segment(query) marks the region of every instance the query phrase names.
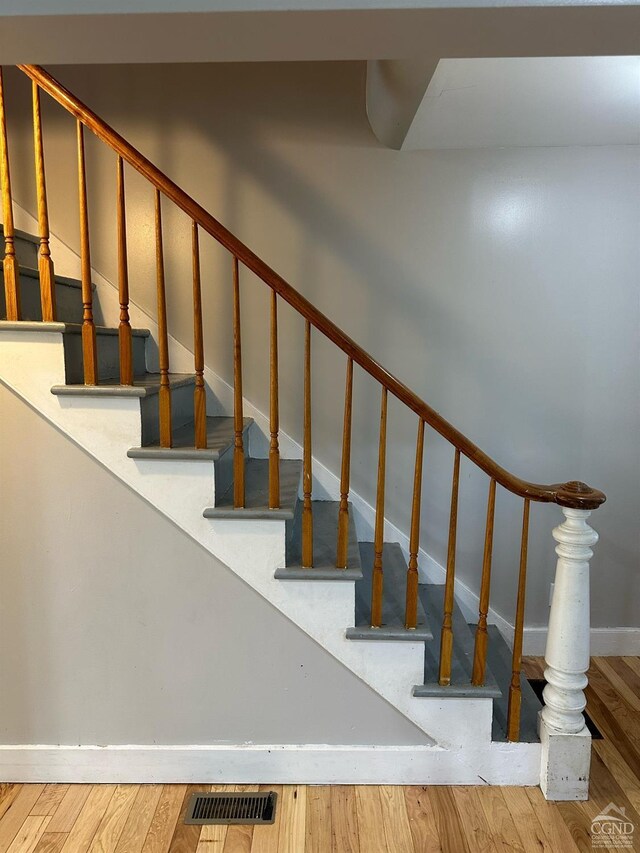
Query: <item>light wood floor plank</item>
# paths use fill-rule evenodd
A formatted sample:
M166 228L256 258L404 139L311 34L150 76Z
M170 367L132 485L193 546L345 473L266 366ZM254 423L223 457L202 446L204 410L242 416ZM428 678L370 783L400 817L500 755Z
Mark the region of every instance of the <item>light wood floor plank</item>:
M537 679L544 679L544 670L545 666L544 659L540 657L525 656L522 660L522 669L526 678Z
M45 831L50 820L50 816L43 816L31 815L25 819L8 850L8 853L33 853L34 849Z
M386 853L386 842L383 828L380 825L380 818L382 809L378 787L361 785L356 787L357 819L360 848L363 853Z
M635 826L640 826L640 815L635 809L624 790L597 753L593 753L591 762L589 799L585 805L593 810L593 818L612 801L618 806L625 808L628 819L633 822Z
M615 690L597 666L593 665L589 671L589 688L595 691L611 713L615 714L616 719L636 752L640 751L640 716Z
M0 786L0 822L22 789L22 784L1 783Z
M565 853L576 853L577 849L570 831L557 808L556 803L547 801L544 797L539 787L528 787L524 789L543 829L546 833L547 839L554 850L561 850Z
M637 812L640 812L640 780L637 779L612 742L609 739L593 740L593 749L604 763L610 772L617 780Z
M142 849L142 853L165 853L169 849L170 843L175 831L177 822L185 796L186 786L182 785L164 785Z
M574 845L580 853L593 853L593 847L591 841L591 823L590 819L582 808L580 803L568 802L560 802L556 804L564 822L571 834Z
M70 786L66 784L51 784L46 786L31 812L32 815L49 816L53 815L57 810L60 805Z
M331 818L332 832L331 849L332 853L360 853L360 848L357 818L357 808L355 786L331 786Z
M264 826L255 825L254 829L251 849L251 853L276 853L279 849L280 831L282 812L283 786L272 786L260 785L259 791L268 791L273 790L277 795L277 802L275 820L273 824Z
M614 671L619 681L616 681L610 677L611 682L615 686L621 682L625 685L627 690L635 699L634 707L639 707L637 703L640 699L640 675L620 657L608 657L606 658L597 658L598 666L602 669L601 664L605 664L607 668L607 674ZM628 696L623 693L625 700Z
M141 853L148 832L159 802L162 791L162 785L141 785L121 834L116 849L116 853Z
M588 704L587 709L589 714L605 738L614 743L618 751L635 776L640 779L640 758L632 743L627 736L626 731L592 687L588 685L585 692Z
M624 656L620 659L628 666L640 677L640 657L632 657Z
M494 842L499 853L510 853L514 851L523 852L523 846L518 832L503 795L501 787L485 786L478 789L478 795L488 823L492 830Z
M438 833L442 850L446 853L471 853L465 837L460 825L460 821L451 788L443 786L433 786L428 789L438 828Z
M254 825L241 824L229 825L224 847L224 853L250 853L254 829ZM258 785L237 785L235 790L239 793L248 792L256 792L260 789Z
M88 853L115 853L117 845L139 790L139 785L118 785L103 816Z
M48 832L53 833L66 833L70 832L76 821L92 789L92 785L80 784L70 785L61 802L54 814L48 828Z
M407 786L404 790L408 816L416 853L440 853L442 849L432 802L429 795L429 787Z
M196 825L188 825L184 824L184 818L188 808L190 799L192 794L203 790L203 786L195 785L190 785L185 788L184 798L169 848L170 853L195 853L199 841L200 833L200 826Z
M598 657L594 659L596 666L605 677L611 686L616 692L629 706L629 707L640 713L640 697L632 688L628 681L636 675L633 671L623 663L624 671L629 672L629 679L625 679L611 664L607 658Z
M114 794L116 786L112 785L101 785L92 787L76 820L68 834L67 839L63 848L63 853L86 853L89 849L104 814ZM55 819L55 814L52 819L52 824Z
M463 831L470 850L474 853L496 853L496 847L492 837L492 833L481 805L476 786L452 786L452 792Z
M61 853L63 847L66 840L67 834L65 833L50 833L47 826L47 831L44 832L34 850L34 853Z
M514 787L503 787L501 790L509 811L513 819L524 849L526 853L535 853L535 851L544 851L544 853L555 853L556 845L550 842L540 823L524 788Z
M332 840L331 799L331 790L329 786L307 786L306 818L306 834L305 853L326 853L331 850Z
M629 665L628 661L633 659L618 657L607 657L606 661L620 676L625 681L636 696L640 696L640 662L637 669Z
M6 853L10 846L44 789L45 785L23 785L4 816L0 822L0 853Z
M382 786L379 788L381 807L381 816L387 844L388 853L405 853L414 849L413 842L403 790L398 786Z
M306 786L284 785L281 808L281 819L279 845L278 850L284 853L302 853L305 847L306 801L307 803Z

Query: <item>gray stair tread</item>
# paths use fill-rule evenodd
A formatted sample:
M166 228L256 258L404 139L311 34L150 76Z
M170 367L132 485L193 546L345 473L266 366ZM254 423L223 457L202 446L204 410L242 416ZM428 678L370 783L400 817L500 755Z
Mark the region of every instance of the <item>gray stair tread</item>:
M358 542L350 506L347 560L347 569L336 569L337 528L339 509L339 502L329 501L314 501L312 505L313 523L313 546L314 566L310 568L303 568L301 558L301 514L297 511L292 537L287 547L286 566L277 570L274 577L283 580L358 580L362 578Z
M234 419L230 417L207 417L207 449L198 449L194 448L195 437L194 430L195 426L192 422L176 430L173 434L173 446L169 448L161 448L158 442L146 446L130 448L127 453L128 458L152 459L210 460L217 461L223 453L233 445L234 435ZM253 418L245 418L243 424L243 431L246 431L253 422Z
M268 490L269 484L268 459L247 459L245 466L245 507L236 509L233 505L233 483L215 506L206 508L203 513L204 517L214 519L239 519L246 518L268 520L293 520L298 495L302 466L301 460L280 460L280 509L268 509Z
M508 700L508 686L510 682L512 673L512 652L508 645L495 625L488 625L489 638L487 659L490 666L500 684L504 685L503 696L494 701L494 710L492 734L492 741L506 741L506 731ZM525 676L521 674L521 697L522 695L520 742L535 743L539 742L537 727L538 713L543 706Z
M87 396L145 397L158 393L160 388L160 374L148 373L134 378L134 384L130 386L119 385L119 379L107 379L96 386L74 385L61 385L53 386L51 391L54 395ZM195 383L195 376L191 374L169 374L169 380L170 388L173 389Z
M81 281L77 279L57 274L54 268L54 273L55 283L74 288L81 289L82 285ZM19 276L28 278L39 279L39 271L37 269L20 265L19 270ZM3 269L3 261L0 259L0 269ZM91 287L95 290L96 287L93 283Z
M77 323L57 322L21 321L12 321L0 320L0 331L23 331L49 333L74 334L82 334L82 324ZM119 333L117 328L100 326L96 325L95 329L97 336L117 336ZM131 328L132 337L148 337L151 332L147 329L135 329Z
M427 616L420 602L418 604L418 623L416 629L405 629L405 611L407 564L399 544L395 543L384 543L382 558L384 574L383 601L383 625L378 628L370 628L370 617L371 595L374 554L374 544L370 542L361 542L360 547L361 562L363 578L355 584L355 626L347 629L348 639L403 640L431 640L432 636Z
M461 610L455 601L452 615L453 645L451 683L442 687L438 682L440 647L440 631L443 615L444 585L421 584L419 594L428 618L434 629L434 641L425 647L425 661L424 684L414 686L413 695L417 697L447 697L454 698L468 696L500 698L502 693L488 660L485 675L485 684L478 687L471 684L475 638L473 631L467 623Z

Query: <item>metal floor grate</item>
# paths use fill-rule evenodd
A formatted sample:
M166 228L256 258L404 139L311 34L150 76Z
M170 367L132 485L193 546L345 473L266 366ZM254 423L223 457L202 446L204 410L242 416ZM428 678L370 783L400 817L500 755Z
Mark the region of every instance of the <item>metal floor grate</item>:
M275 812L277 796L276 792L244 793L195 793L191 797L184 822L186 824L272 824L275 819Z

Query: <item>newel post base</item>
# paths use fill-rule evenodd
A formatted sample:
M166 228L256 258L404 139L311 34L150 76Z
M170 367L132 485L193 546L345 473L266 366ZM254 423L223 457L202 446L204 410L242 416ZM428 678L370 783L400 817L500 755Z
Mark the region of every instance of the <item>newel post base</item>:
M558 557L545 656L545 677L547 684L543 693L544 706L539 715L538 725L542 751L540 784L544 796L551 800L588 800L589 773L591 752L591 736L585 724L583 713L586 703L584 689L588 683L586 673L589 667L590 648L589 561L593 554L591 547L598 541L598 535L587 523L591 510L561 507L566 520L553 531Z

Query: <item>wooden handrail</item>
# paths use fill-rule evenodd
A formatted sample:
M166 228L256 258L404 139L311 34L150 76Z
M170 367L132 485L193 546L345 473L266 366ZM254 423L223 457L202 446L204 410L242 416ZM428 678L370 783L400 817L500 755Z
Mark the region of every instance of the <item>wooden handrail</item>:
M582 509L595 509L607 499L602 492L577 481L548 485L534 484L515 476L499 465L380 364L247 247L207 211L98 116L42 68L34 65L18 65L20 69L45 92L80 121L181 209L205 231L211 235L237 259L277 293L312 325L336 345L389 392L413 411L471 461L507 490L526 499L539 502L551 502L564 506Z

